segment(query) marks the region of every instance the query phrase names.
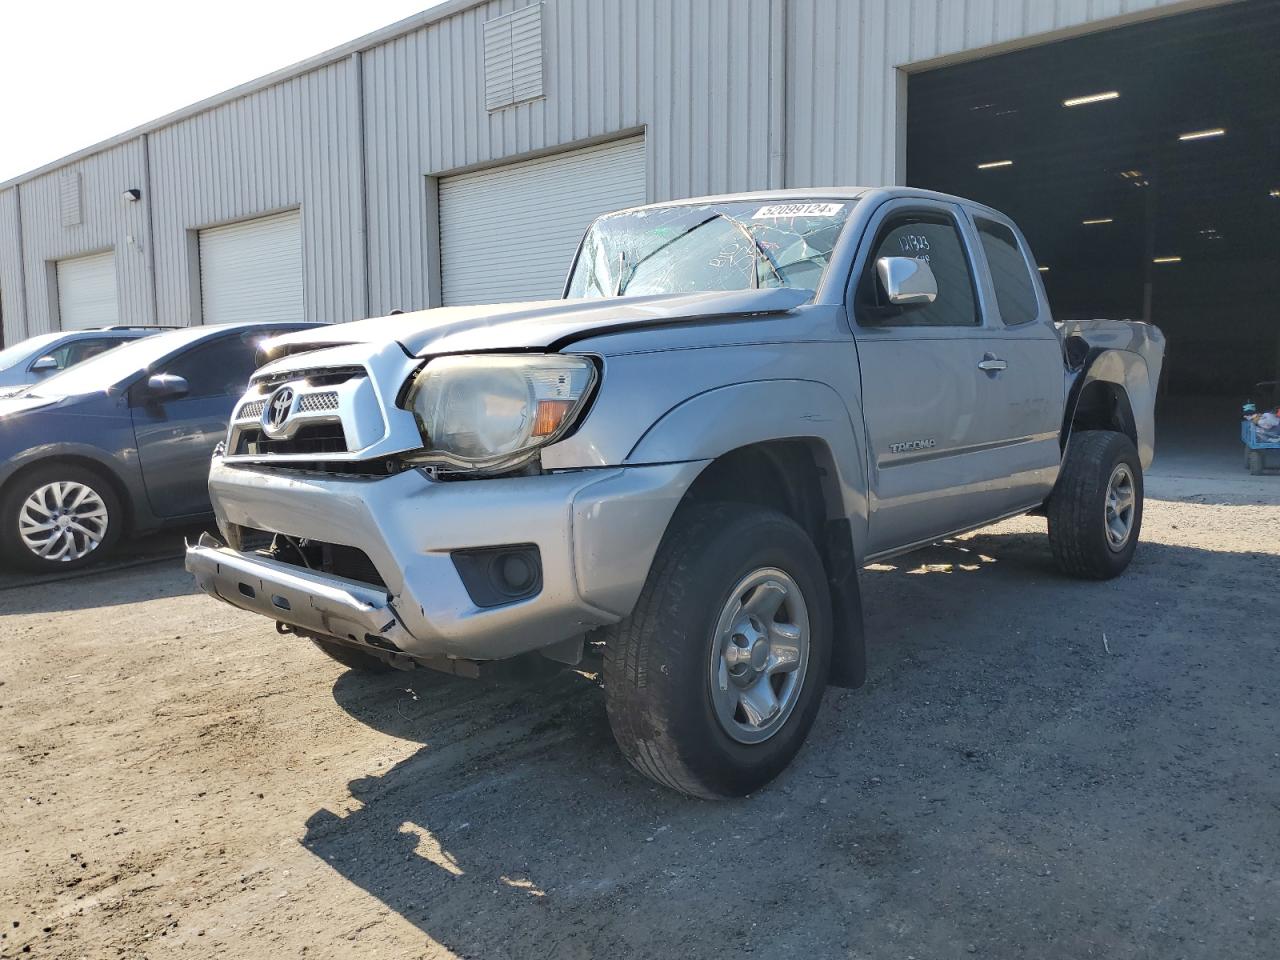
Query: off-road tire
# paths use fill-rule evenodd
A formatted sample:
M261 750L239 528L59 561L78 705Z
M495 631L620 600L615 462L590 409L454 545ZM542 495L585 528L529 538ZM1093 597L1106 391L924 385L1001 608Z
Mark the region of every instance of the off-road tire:
M393 667L375 655L337 641L313 637L312 641L317 648L328 657L352 670L368 673L385 673L393 671Z
M0 564L36 573L59 573L75 570L108 558L114 552L127 523L124 507L113 484L102 472L76 463L51 463L28 470L9 483L0 499ZM75 483L90 488L107 510L106 529L97 546L81 557L65 560L50 560L36 554L24 543L19 526L20 512L25 502L39 489L53 483Z
M1065 574L1084 579L1105 580L1119 575L1130 564L1138 543L1143 513L1143 477L1138 453L1131 440L1123 434L1107 431L1081 431L1072 434L1068 443L1060 476L1048 504L1048 534L1055 562ZM1114 470L1122 461L1127 465L1132 476L1136 495L1133 518L1128 538L1121 549L1115 549L1109 542L1105 526L1107 487Z
M829 673L832 638L831 604L822 559L803 529L782 513L757 507L728 503L683 506L673 518L632 615L606 631L603 673L608 717L621 754L639 771L660 784L693 797L712 799L750 794L776 777L799 751L819 709ZM801 591L810 618L809 659L800 691L789 716L772 736L759 744L744 744L730 737L717 719L711 702L710 665L716 622L735 585L751 571L773 566L791 576Z

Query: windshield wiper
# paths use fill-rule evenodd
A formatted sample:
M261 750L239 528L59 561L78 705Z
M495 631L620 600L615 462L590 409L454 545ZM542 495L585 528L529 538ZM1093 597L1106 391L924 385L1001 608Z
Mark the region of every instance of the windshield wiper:
M712 215L690 227L690 228L666 241L642 257L633 265L629 274L624 276L621 269L615 285L615 296L620 296L641 265L663 250L721 216L720 214L712 214ZM625 251L621 255L621 264L625 267Z
M715 212L683 232L666 241L635 262L627 273L625 251L619 253L619 270L614 289L614 296L620 296L624 293L626 286L645 262L663 250L702 227L719 219L725 220L744 236L752 251L751 289L759 289L759 265L762 260L766 263L780 286L786 286L786 282L782 277L776 264L747 227L736 219L722 212Z
M717 213L716 216L724 219L733 225L741 233L753 250L753 264L751 275L753 289L759 289L759 265L761 258L767 263L776 280L782 287L786 285L771 257L766 252L751 232L749 228L733 217L723 213Z

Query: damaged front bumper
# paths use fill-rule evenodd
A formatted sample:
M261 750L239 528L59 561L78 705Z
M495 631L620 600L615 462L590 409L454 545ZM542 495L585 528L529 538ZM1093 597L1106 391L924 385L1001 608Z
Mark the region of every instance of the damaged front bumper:
M231 465L214 458L209 490L226 544L207 536L187 550L187 566L203 590L226 603L270 618L297 630L426 661L503 659L550 646L614 622L631 613L670 517L704 462L695 462L571 471L536 476L441 482L416 469L377 479ZM459 554L522 544L535 548L540 562L538 592L511 603L476 597L456 559ZM361 550L381 583L357 580L236 547L248 531Z

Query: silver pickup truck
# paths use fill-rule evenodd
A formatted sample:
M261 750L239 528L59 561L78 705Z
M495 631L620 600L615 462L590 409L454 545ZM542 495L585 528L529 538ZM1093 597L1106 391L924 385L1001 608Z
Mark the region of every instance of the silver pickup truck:
M429 667L475 676L491 662L532 655L572 664L602 644L607 711L620 749L641 772L679 791L707 798L747 794L777 775L802 746L828 684L860 686L866 670L858 573L862 565L1021 513L1046 514L1051 552L1066 575L1109 579L1129 565L1139 538L1163 335L1137 321L1054 325L1032 255L1016 226L999 212L959 198L906 188L849 188L733 195L644 206L599 217L580 244L562 300L426 310L282 336L239 404L209 477L220 533L189 548L186 564L211 596L269 618L354 670Z

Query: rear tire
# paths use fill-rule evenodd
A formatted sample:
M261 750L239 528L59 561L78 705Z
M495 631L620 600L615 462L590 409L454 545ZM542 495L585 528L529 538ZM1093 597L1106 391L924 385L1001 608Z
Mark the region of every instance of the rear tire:
M367 673L386 673L396 669L376 656L349 645L337 641L312 637L312 642L320 651L333 660L352 670Z
M1249 450L1247 456L1247 462L1249 473L1255 476L1262 475L1265 471L1265 467L1261 451L1253 450Z
M1070 436L1061 473L1048 505L1048 533L1055 561L1063 572L1075 577L1100 580L1116 577L1130 564L1138 543L1143 511L1143 477L1139 456L1131 440L1123 434L1106 431L1081 431Z
M683 794L709 799L747 795L775 778L799 751L819 709L830 667L832 624L831 603L823 564L811 540L794 521L775 511L737 504L683 506L673 519L632 615L607 631L603 677L608 715L621 754L644 775Z
M38 573L51 573L75 570L111 556L124 530L125 518L123 506L111 481L99 471L78 464L57 462L32 468L11 482L0 500L0 560L19 568Z

